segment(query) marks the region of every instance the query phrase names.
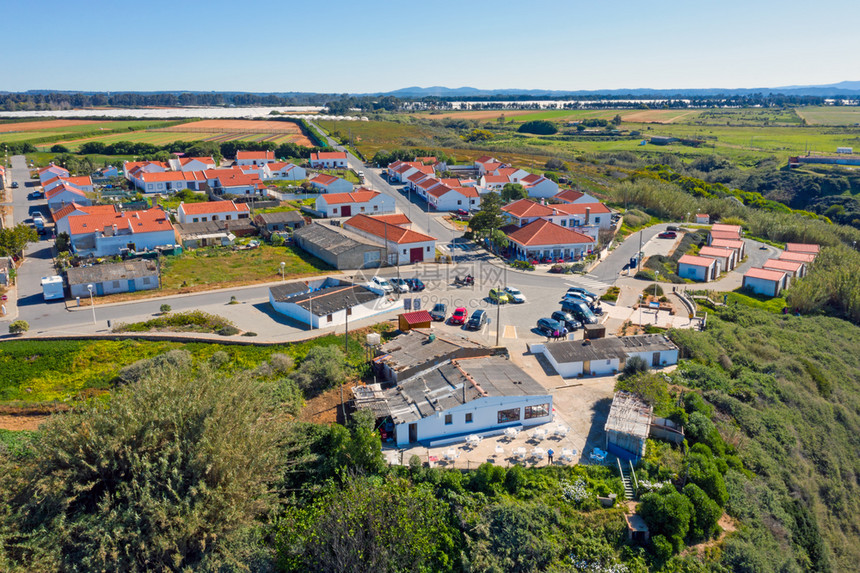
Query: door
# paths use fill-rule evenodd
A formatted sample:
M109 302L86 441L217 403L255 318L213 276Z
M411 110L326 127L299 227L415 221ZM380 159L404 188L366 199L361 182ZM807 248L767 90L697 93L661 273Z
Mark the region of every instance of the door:
M417 423L410 423L408 431L409 433L409 442L414 443L418 441L417 434Z
M135 292L136 290L135 280L133 279L129 279L128 282L128 292Z
M652 356L652 366L655 367L659 367L660 365L660 352L654 352Z
M104 292L103 283L99 282L98 282L94 285L96 286L95 290L97 296L103 296Z
M423 256L423 249L421 246L416 248L410 248L410 263L422 262L424 257Z
M346 217L352 216L351 215L351 206L347 205L341 207L341 216Z
M583 363L583 374L586 375L590 375L591 373L591 367L590 360L585 360Z

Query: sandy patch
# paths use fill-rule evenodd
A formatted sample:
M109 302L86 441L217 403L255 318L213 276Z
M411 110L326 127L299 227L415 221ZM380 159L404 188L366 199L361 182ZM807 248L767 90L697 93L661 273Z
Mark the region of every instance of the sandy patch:
M53 130L73 126L101 123L105 122L102 120L51 120L47 121L22 122L10 123L0 123L0 132L4 133L43 130Z
M37 430L40 425L46 421L49 417L48 415L10 415L0 414L0 429L15 431L24 431L22 430L32 431Z

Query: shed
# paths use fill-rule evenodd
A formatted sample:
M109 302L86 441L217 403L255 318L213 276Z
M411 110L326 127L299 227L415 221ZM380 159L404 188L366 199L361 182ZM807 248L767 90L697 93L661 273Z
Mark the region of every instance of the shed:
M787 285L788 278L786 273L780 270L774 270L758 268L751 268L744 274L742 287L752 290L755 293L767 296L776 297Z
M636 355L653 367L676 364L678 359L678 347L663 335L652 334L623 337L611 337L592 340L583 340L545 343L542 349L535 349L535 352L542 352L558 373L564 378L585 375L606 375L613 374L621 370L628 359Z
M606 337L606 326L603 324L587 324L583 326L584 332L584 338L588 340L600 339Z
M265 213L259 214L254 217L254 223L260 231L263 236L268 238L274 233L286 232L288 229L292 230L301 227L305 224L305 218L297 211L283 211L285 212Z
M641 397L629 392L620 391L615 394L604 428L606 435L606 447L609 452L621 458L637 461L645 454L653 413L653 407L645 402Z
M399 328L401 331L406 332L414 328L425 328L429 329L431 327L432 319L428 311L426 310L419 310L417 311L402 313L398 316Z
M71 268L66 272L71 296L76 297L89 297L88 285L94 285L93 295L100 296L111 294L156 289L159 285L159 275L156 261L149 259L137 259L116 263L105 263L82 267Z
M397 382L410 377L423 370L437 366L451 359L491 355L493 350L461 336L446 333L445 335L432 334L430 330L414 328L399 335L379 347L377 356L373 361L383 379Z
M295 230L294 237L296 244L302 249L324 261L331 266L339 270L373 268L381 266L385 258L385 247L374 243L357 234L330 224L312 223Z
M708 214L696 214L695 217L696 224L702 224L706 225L710 223L710 218Z
M646 544L650 538L650 532L644 518L637 513L632 514L625 514L628 532L628 540L634 543L641 544Z

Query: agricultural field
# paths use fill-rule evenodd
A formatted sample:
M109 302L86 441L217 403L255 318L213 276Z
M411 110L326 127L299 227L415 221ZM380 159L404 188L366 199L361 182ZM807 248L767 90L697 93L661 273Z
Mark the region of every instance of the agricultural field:
M370 158L381 149L393 150L402 147L431 147L439 145L437 137L457 137L450 130L421 124L414 124L377 121L360 122L352 121L317 121L316 123L334 137L351 137L355 146L365 157Z
M272 141L280 144L290 142L305 146L312 147L313 143L303 133L297 123L290 121L262 121L240 120L203 120L199 121L189 122L159 130L163 132L173 132L211 134L209 137L201 137L201 140L210 141L227 141L236 139L248 141ZM244 136L240 138L230 138L238 133ZM215 139L220 136L227 139Z
M836 106L809 106L797 109L797 114L801 117L806 120L809 125L856 126L860 123L860 107Z
M11 143L35 140L43 141L49 138L54 138L47 145L49 146L59 141L81 139L87 137L97 137L98 132L105 132L110 133L122 130L123 134L127 131L129 136L133 133L151 128L170 126L173 122L144 120L138 121L98 121L76 120L49 120L47 121L10 122L0 122L0 143L5 142Z
M156 131L134 131L132 132L115 134L77 139L62 139L51 142L39 144L36 147L40 150L48 150L52 146L58 144L63 145L73 152L77 151L84 143L92 142L96 141L107 145L122 141L127 141L135 143L147 143L155 145L163 145L175 141L196 141L204 139L199 133L164 133Z

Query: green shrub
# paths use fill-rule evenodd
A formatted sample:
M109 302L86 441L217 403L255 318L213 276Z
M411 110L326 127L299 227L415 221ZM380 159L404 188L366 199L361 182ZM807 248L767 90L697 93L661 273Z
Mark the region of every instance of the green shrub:
M654 283L642 290L642 294L645 296L653 295L658 297L664 294L662 287L658 283Z
M620 293L620 287L612 286L600 297L601 301L613 302L617 301L618 297Z
M683 489L683 493L690 501L692 505L692 516L688 537L692 542L697 542L709 539L714 535L718 527L717 523L723 512L719 505L714 501L708 497L706 493L699 487L692 483L688 483Z
M512 267L516 269L527 270L531 271L535 269L534 265L528 261L520 260L516 260L511 263Z
M634 278L645 280L653 281L657 278L652 270L645 268L641 268L634 276Z
M29 322L22 320L17 320L9 323L9 330L10 334L20 334L25 332L29 330Z
M217 335L226 336L230 336L238 334L240 330L234 326L228 325L220 328L215 331Z
M535 120L531 121L525 122L518 128L518 132L541 135L551 135L557 133L558 130L554 123L546 120Z
M646 361L642 358L638 356L633 356L627 360L621 374L622 379L630 378L648 371L649 367Z
M172 308L171 305L167 304L162 304L160 307L160 311L162 314L166 314L170 312Z

